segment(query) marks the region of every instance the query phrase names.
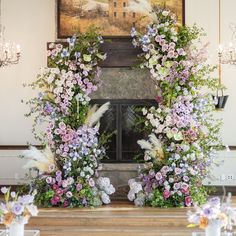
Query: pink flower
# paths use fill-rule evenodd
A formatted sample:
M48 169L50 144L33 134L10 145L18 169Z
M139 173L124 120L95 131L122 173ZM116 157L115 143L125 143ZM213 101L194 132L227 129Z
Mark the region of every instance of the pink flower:
M49 171L51 172L55 171L55 164L50 164L49 167Z
M186 196L188 197L185 197L185 205L187 206L191 206L192 202L192 200L190 196Z
M157 172L155 176L158 181L162 179L163 178L161 173L159 172Z
M161 102L162 104L163 100L162 96L156 96L155 98L156 102L160 104Z
M166 199L170 197L170 191L168 190L164 190L163 195L164 198Z
M65 188L69 185L68 184L67 180L63 180L62 183L63 188Z
M66 196L67 198L71 198L73 196L72 192L68 191L66 194Z
M177 49L178 54L183 56L186 55L186 54L183 48L179 48L181 49Z
M167 57L172 58L176 55L175 54L173 50L170 50L167 55Z
M93 187L95 186L95 182L91 177L89 180L89 184L92 188Z
M162 51L164 52L168 50L168 45L166 44L165 43L162 47Z
M189 192L189 185L185 183L182 183L181 186L182 192L186 194L190 193Z
M59 202L60 201L60 197L58 196L54 196L51 200L51 204L53 205L57 205Z
M64 122L60 122L59 124L59 128L62 130L65 130L66 128L66 126Z
M161 46L162 46L166 43L164 39L161 39L159 43L160 45Z
M182 173L182 170L179 168L175 168L175 173L178 175Z
M167 174L167 171L168 173L170 168L167 166L163 166L161 170L162 174L165 175Z
M64 207L68 207L69 205L69 203L66 199L63 204Z
M155 37L155 41L159 43L161 39L162 39L160 35L158 35Z
M53 190L57 190L59 188L57 184L53 184L52 188Z
M61 130L57 128L58 129L55 129L54 133L58 135L61 134Z
M82 184L78 183L80 184L77 184L76 189L78 192L82 189Z
M46 178L46 183L51 184L52 182L52 176L51 178L50 176Z
M63 190L59 188L56 190L56 194L60 196L63 194Z
M190 181L189 180L189 177L187 176L183 176L183 180L186 182Z
M173 49L173 51L176 45L174 42L172 42L169 44L169 48Z
M180 183L175 183L173 187L176 191L177 190L180 188Z

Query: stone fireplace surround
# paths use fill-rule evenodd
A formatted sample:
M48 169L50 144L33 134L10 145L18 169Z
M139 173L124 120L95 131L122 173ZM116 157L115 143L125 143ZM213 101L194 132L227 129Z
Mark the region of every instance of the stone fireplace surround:
M127 68L103 68L102 81L102 85L97 92L94 93L92 99L140 99L154 99L156 95L155 87L153 82L149 76L149 72L144 70ZM139 164L133 163L103 163L103 169L101 174L110 178L116 189L116 192L113 198L118 199L127 199L126 195L128 191L128 181L129 179L137 176L137 173Z

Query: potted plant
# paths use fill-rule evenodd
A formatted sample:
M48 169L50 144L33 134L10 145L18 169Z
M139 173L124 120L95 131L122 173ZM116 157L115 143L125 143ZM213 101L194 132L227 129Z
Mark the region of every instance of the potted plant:
M28 223L29 218L32 216L36 216L38 215L38 211L37 206L34 205L34 195L36 194L19 195L15 192L10 190L10 188L3 187L2 186L1 191L4 195L4 201L0 203L0 215L1 221L6 227L9 232L9 236L24 236L24 225Z
M224 85L220 84L219 84L216 89L216 95L213 95L213 98L215 102L215 108L218 109L224 109L225 106L228 99L229 95L224 95L224 90L225 92L226 88Z
M236 222L236 211L230 205L230 196L228 196L226 201L225 202L221 202L219 197L214 197L209 199L206 203L201 206L199 206L195 205L195 212L188 211L188 220L190 223L187 227L191 227L200 226L198 227L205 230L205 235L208 236L220 236L221 234L221 229L223 228L228 232L232 231L232 227Z

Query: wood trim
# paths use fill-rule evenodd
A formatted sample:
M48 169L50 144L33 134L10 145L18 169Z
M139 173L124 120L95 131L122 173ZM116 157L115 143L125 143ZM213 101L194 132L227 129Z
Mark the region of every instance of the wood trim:
M29 146L27 145L11 145L5 144L7 145L0 145L0 150L23 150L28 149ZM230 150L236 150L236 146L229 146ZM42 145L32 145L40 149L42 149Z
M0 145L0 150L24 150L29 148L29 145ZM42 149L42 146L40 145L32 145L34 146L38 148L38 149Z

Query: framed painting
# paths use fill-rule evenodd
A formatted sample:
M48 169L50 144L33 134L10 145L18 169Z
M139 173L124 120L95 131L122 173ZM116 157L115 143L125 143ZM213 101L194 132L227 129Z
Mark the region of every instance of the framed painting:
M134 49L131 43L130 32L133 25L138 30L142 31L148 23L153 21L153 17L152 10L158 7L166 7L173 11L177 16L179 24L184 24L185 20L185 0L57 0L57 36L59 40L70 36L79 31L84 33L90 25L94 25L100 28L104 38L113 39L106 42L103 46L104 51L108 54L107 60L103 62L103 67L128 67L132 66L138 52L138 49Z

